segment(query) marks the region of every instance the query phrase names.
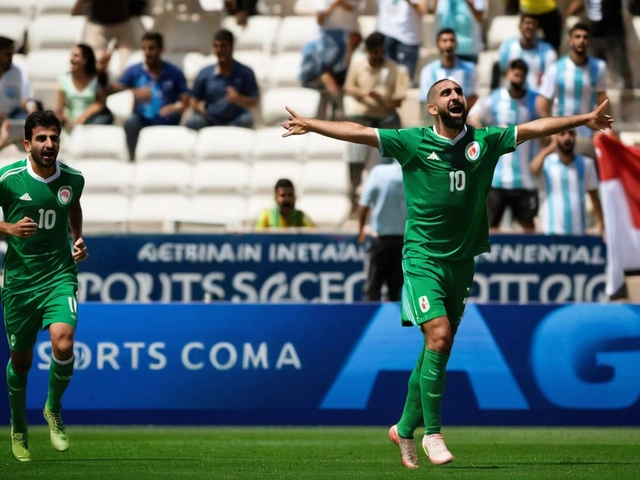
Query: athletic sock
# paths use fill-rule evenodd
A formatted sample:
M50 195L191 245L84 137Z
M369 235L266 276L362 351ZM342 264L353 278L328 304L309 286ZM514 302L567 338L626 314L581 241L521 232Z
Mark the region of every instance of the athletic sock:
M399 436L403 438L413 438L414 431L420 425L423 420L423 413L420 381L421 371L425 349L424 346L409 379L407 397L401 418L397 425Z
M426 348L420 376L420 387L426 433L428 435L439 433L441 429L441 408L442 396L445 388L446 370L446 366L449 359L449 355L444 355Z
M26 408L26 390L28 376L19 374L15 372L10 361L9 361L6 369L8 392L11 414L11 422L14 433L27 433Z
M74 367L74 356L72 355L69 359L62 361L55 358L52 353L49 371L49 382L48 395L46 405L47 409L55 413L59 413L62 407L61 403L62 397L70 381Z

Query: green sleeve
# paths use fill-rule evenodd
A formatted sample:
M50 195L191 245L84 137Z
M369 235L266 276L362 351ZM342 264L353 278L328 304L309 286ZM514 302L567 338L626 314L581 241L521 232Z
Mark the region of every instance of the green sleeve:
M505 154L510 153L516 150L517 128L515 125L505 127L494 126L486 128L487 132L486 140L492 150L496 153L498 157Z
M379 149L381 156L394 158L403 166L407 165L413 158L421 137L415 133L422 130L421 128L411 128L409 129L376 129L379 140Z

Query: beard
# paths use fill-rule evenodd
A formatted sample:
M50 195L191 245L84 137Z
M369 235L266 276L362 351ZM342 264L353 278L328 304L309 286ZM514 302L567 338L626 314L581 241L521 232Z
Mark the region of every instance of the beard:
M466 122L467 117L468 113L465 106L463 104L463 112L461 116L455 118L450 115L449 111L440 111L439 116L441 120L445 127L453 129L459 129L463 128Z

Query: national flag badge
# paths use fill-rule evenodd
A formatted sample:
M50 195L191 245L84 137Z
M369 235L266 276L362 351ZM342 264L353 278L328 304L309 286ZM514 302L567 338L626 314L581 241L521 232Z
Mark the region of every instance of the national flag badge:
M429 302L426 296L422 296L417 300L419 300L420 308L423 313L425 313L428 311L430 307Z
M72 197L72 188L69 186L63 186L59 188L57 195L58 200L61 205L66 205L71 201Z
M481 152L480 146L477 141L473 141L466 146L465 153L466 158L471 162L474 162L478 160L480 156Z

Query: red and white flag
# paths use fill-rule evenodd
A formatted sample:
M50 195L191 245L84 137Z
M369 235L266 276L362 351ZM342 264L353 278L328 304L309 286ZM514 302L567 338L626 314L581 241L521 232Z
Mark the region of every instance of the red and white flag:
M611 135L603 134L596 134L594 141L601 178L600 191L605 227L605 239L607 244L606 293L613 296L625 283L625 271L640 270L640 149L627 146Z

